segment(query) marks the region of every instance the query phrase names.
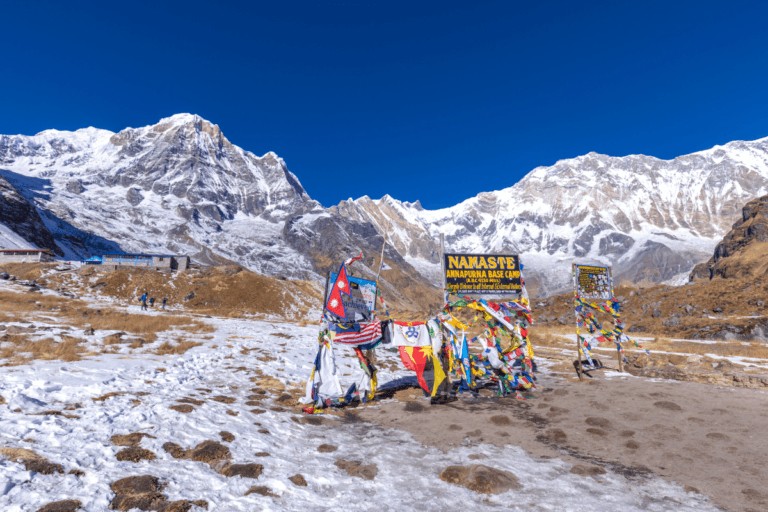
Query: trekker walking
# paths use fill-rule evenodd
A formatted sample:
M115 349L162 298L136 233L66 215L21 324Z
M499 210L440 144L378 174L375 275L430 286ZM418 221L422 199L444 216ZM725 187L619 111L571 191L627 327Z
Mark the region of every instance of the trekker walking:
M147 293L145 292L141 297L140 299L141 303L141 310L147 310Z
M168 299L167 298L163 298L162 301L162 309L165 310L166 303Z
M150 297L149 302L150 307L154 307L155 299L156 298L151 298Z

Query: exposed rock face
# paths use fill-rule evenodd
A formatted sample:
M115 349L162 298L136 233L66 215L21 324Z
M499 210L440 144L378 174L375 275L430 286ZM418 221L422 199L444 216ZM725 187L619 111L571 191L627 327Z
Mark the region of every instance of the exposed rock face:
M9 245L1 248L48 248L61 257L64 253L57 245L51 232L47 229L35 207L25 198L7 180L0 176L0 222L9 228L27 242L26 247L13 241L2 245Z
M742 209L741 218L734 223L731 229L717 245L712 256L707 262L696 265L690 275L690 279L719 277L726 278L738 278L752 275L756 276L764 274L768 268L768 196L764 196L747 203Z

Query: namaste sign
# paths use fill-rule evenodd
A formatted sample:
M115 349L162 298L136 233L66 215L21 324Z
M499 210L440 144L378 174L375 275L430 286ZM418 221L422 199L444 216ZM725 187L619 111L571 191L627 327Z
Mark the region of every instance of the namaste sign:
M419 331L416 327L412 326L411 326L406 330L405 335L407 338L413 338L418 339L419 337Z

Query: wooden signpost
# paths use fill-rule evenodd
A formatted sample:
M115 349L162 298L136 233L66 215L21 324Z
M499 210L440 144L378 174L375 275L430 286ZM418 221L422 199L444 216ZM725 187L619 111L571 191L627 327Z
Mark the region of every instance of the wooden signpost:
M611 267L604 266L582 265L574 263L572 267L574 290L575 297L587 302L592 300L604 303L613 301L614 293ZM582 353L582 348L579 325L579 314L574 310L576 318L577 370L580 380L583 380ZM623 372L621 351L617 350L619 372ZM620 338L617 342L620 348Z

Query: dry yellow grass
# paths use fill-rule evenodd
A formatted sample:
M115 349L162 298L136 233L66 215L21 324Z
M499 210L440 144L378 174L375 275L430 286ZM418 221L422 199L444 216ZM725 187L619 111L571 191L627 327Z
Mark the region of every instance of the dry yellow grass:
M0 322L12 322L38 320L50 322L50 316L69 326L86 329L120 331L130 334L121 338L116 336L105 339L102 353L117 353L120 344L130 343L130 349L140 349L147 343L153 343L159 334L171 330L183 331L192 334L205 334L214 332L215 328L206 323L187 316L175 314L153 315L131 314L117 310L90 308L82 301L33 293L0 292ZM19 365L28 363L33 360L59 360L68 362L80 360L84 356L97 354L85 350L85 340L64 336L61 343L49 338L35 341L28 335L3 334L0 359L5 359L4 365ZM166 343L157 351L164 354L182 353L199 343L186 342L173 346ZM42 313L47 318L38 318Z
M4 337L4 346L0 351L0 358L6 359L5 366L12 366L25 364L33 360L60 360L68 362L77 361L87 354L82 344L83 340L67 337L61 343L49 338L38 340L32 340L23 335L11 336Z
M652 351L654 350L668 352L673 352L689 354L714 354L720 356L732 356L768 359L768 346L757 342L752 342L746 345L739 341L722 341L715 343L703 343L675 341L665 338L656 338L645 347Z
M167 341L155 349L154 353L158 355L181 354L185 353L189 349L202 345L202 343L190 341L179 341L176 345L172 345Z
M20 460L39 460L43 459L39 455L32 451L27 449L19 448L4 447L0 447L0 455L2 455L8 459L13 461Z

